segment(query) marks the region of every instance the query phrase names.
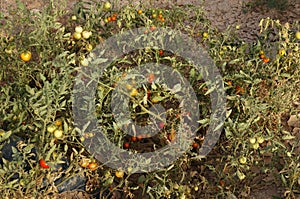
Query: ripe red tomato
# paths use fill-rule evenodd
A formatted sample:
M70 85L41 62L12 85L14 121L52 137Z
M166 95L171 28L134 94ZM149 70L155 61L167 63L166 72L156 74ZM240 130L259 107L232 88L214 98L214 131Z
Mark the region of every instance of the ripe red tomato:
M123 145L124 148L127 149L131 146L130 145L128 142L125 142Z
M164 52L162 51L164 50L159 50L159 55L162 56Z
M150 90L147 90L147 98L149 99L151 95L151 94Z
M132 136L131 139L132 142L136 142L137 141L137 137L136 136Z
M39 162L39 163L41 167L47 169L51 167L46 163L46 161L44 159L40 159Z
M200 146L199 145L197 142L194 142L192 145L193 148L196 149Z

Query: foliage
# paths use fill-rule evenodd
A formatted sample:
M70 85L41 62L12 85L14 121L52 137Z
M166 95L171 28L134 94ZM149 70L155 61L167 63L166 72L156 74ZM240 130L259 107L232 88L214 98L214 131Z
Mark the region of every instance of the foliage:
M66 181L71 177L84 175L87 179L85 187L89 194L97 190L101 197L108 198L116 194L131 198L146 195L152 198L189 198L228 197L235 195L239 198L248 198L250 193L246 191L255 186L265 186L258 179L262 176L270 176L284 187L286 197L293 197L300 192L300 171L298 151L299 145L295 135L286 127L283 115L298 113L292 102L299 100L300 57L299 40L294 36L300 29L299 20L292 24L283 24L270 18L262 19L260 24L261 32L260 38L253 44L246 43L237 37L234 28L220 33L210 25L201 8L192 6L152 9L129 5L118 9L105 9L102 2L91 4L79 1L72 14L50 4L38 13L27 10L23 4L19 3L16 9L10 11L11 16L0 16L0 43L2 47L0 53L0 103L0 149L4 150L7 144L17 142L12 148L12 158L8 161L3 153L0 168L0 192L3 197L13 198L20 197L47 197L58 194L59 179ZM178 101L173 93L153 81L158 74L153 74L151 82L148 76L144 76L148 84L137 88L138 82L125 83L125 95L129 97L131 117L140 124L147 123L152 105L159 104L170 111L160 133L154 137L146 136L141 138L128 135L116 126L110 108L114 92L121 80L133 78L127 76L131 69L144 63L161 63L176 69L189 81L197 95L202 113L199 119L200 127L197 131L197 137L186 154L168 167L151 173L134 174L129 169L124 176L96 160L83 146L83 141L89 137L80 135L80 130L75 128L72 116L72 99L71 95L76 75L80 72L80 66L85 65L87 56L94 47L113 35L138 27L145 27L150 31L158 27L171 27L192 37L209 52L222 75L226 92L227 108L224 130L218 143L207 157L202 159L197 158L197 153L206 135L211 112L208 86L189 62L173 53L159 49L140 49L118 58L104 74L98 83L95 102L98 122L102 125L109 140L119 147L134 153L152 151L157 147L167 146L176 136L176 126L178 122L178 114L188 118L192 113L183 113L178 110ZM79 39L73 36L78 26L89 33L89 37ZM32 59L27 62L20 60L20 54L25 51L31 51ZM44 159L49 165L51 169L42 169L39 164L39 159ZM62 129L62 135L54 132Z

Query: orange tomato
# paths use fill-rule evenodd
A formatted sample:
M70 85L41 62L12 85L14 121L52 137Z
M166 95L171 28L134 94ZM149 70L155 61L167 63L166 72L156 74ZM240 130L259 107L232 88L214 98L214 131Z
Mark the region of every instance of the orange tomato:
M139 13L137 14L142 14L143 11L141 10L136 11Z
M116 16L112 16L111 19L111 21L116 21Z
M259 54L261 55L259 56L262 60L263 59L267 57L263 54Z
M150 27L150 30L153 31L156 29L156 25L155 27L154 25Z
M265 57L264 59L263 57L263 62L266 63L267 63L271 60L269 58Z
M88 169L92 170L90 171L95 171L96 170L98 166L96 162L92 162L88 164Z

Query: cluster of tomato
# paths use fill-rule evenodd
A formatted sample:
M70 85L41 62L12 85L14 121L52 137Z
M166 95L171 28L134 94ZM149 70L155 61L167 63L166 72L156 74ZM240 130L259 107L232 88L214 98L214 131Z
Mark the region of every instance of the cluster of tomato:
M118 14L116 13L115 13L110 16L104 19L104 22L107 23L116 21L117 19Z
M270 61L270 57L269 59L265 54L264 51L261 50L259 53L259 57L261 58L264 63L268 63Z
M165 23L165 19L163 15L161 10L157 12L158 11L153 9L151 15L149 16L153 19L156 19L163 23L164 21ZM143 14L143 11L142 10L138 10L137 12L139 15Z

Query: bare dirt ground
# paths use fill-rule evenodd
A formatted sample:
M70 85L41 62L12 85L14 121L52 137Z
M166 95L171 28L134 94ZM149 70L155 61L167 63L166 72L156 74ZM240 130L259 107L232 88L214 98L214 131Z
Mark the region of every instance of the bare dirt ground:
M239 25L240 27L238 33L243 40L248 41L253 41L257 37L259 30L258 24L261 19L268 17L275 19L279 19L282 23L289 22L300 21L300 0L273 0L280 5L272 5L268 4L262 0L256 0L257 4L256 5L254 0L179 0L158 0L140 1L136 0L132 2L137 5L143 4L143 6L164 7L169 7L173 5L183 5L187 4L198 5L202 5L206 12L207 17L211 21L212 25L216 27L221 31L226 29L226 27ZM273 196L282 197L283 191L274 182L274 184L261 187L256 189L250 190L252 199L270 199L275 197ZM42 0L19 0L22 2L31 10L40 9L50 1ZM0 13L9 14L8 11L9 7L15 5L15 0L0 0ZM60 198L78 198L78 193L74 194L71 192L66 194L64 193L58 196ZM71 9L78 0L70 0L66 6L66 9ZM132 1L122 0L117 5L123 6ZM54 0L55 2L59 2L58 0ZM267 0L271 2L272 0Z

